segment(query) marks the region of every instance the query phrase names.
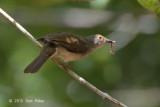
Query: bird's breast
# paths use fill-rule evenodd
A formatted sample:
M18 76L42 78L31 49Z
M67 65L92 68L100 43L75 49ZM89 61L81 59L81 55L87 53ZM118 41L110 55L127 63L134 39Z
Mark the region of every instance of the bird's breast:
M62 47L57 47L57 50L56 55L57 53L56 57L59 57L66 62L78 60L88 55L87 53L76 53L69 51L66 49Z

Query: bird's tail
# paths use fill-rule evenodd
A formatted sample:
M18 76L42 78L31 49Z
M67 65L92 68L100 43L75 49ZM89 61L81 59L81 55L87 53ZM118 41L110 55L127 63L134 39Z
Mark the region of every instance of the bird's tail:
M33 73L37 72L44 63L49 57L47 57L39 55L32 63L28 65L24 71L24 73Z
M25 68L24 73L33 73L37 72L40 68L45 62L56 50L54 46L49 46L47 43L42 49L38 57L30 64Z

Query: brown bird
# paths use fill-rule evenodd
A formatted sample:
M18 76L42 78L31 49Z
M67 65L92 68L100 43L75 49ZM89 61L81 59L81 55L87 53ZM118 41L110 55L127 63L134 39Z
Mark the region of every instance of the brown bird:
M101 47L107 43L115 43L115 41L110 40L99 34L95 34L87 37L85 37L78 35L70 33L62 32L57 32L59 33L55 33L47 35L37 40L44 43L44 45L40 52L39 56L30 64L28 65L24 71L24 73L33 73L37 72L47 59L51 57L57 64L62 66L65 69L70 69L69 62L72 61L78 60L88 55L94 51L95 50ZM64 66L62 62L61 62L56 58L60 58L68 65Z

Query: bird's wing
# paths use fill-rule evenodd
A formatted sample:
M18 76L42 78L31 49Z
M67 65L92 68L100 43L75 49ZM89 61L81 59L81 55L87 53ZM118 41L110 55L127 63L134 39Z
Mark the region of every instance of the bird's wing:
M56 44L65 48L69 51L76 53L82 53L87 51L88 46L87 39L81 36L69 33L61 32L57 32L59 33L50 34L46 36L43 37L44 41L48 43L51 43Z

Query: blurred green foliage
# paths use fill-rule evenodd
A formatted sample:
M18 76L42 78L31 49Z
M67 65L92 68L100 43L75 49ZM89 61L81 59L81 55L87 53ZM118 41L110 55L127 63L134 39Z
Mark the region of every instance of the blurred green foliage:
M139 3L144 7L152 11L154 11L160 18L160 8L159 3L160 1L158 0L138 0Z
M113 56L109 52L110 47L106 46L96 51L87 57L79 61L71 62L71 67L75 72L100 89L110 94L117 99L129 106L138 107L156 107L160 106L160 77L160 33L159 29L160 25L159 21L155 15L149 13L134 0L100 0L80 2L73 2L65 0L11 0L0 0L0 7L8 13L18 22L23 26L36 38L40 37L53 32L69 32L87 36L92 34L99 33L111 39L116 40L116 51ZM76 81L68 75L54 63L50 60L47 61L40 70L40 71L34 74L24 74L23 71L28 64L39 54L39 49L29 40L14 26L10 23L0 14L0 107L33 107L37 106L42 107L106 107L114 107L114 105L104 100ZM46 103L26 103L27 99L31 100L38 99L44 100ZM17 102L13 102L18 99L22 99L23 103ZM11 103L9 102L9 98L14 101Z

